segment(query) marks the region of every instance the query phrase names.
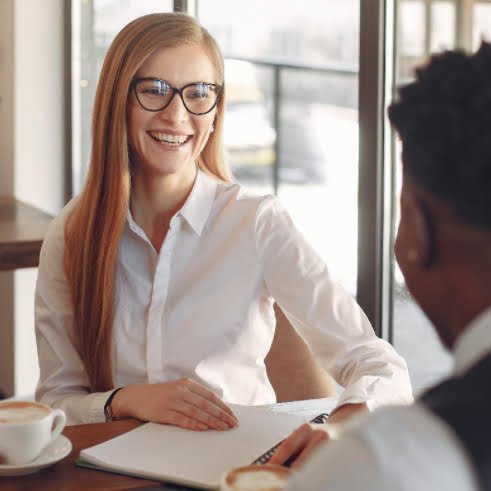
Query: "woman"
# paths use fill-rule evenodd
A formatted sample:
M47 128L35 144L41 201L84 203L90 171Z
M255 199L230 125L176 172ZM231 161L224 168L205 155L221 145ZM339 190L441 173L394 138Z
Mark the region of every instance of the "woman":
M101 73L94 108L91 162L85 189L55 218L42 248L36 296L36 327L41 374L36 398L66 411L70 423L132 417L195 429L224 429L236 426L236 419L227 403L264 404L276 401L263 364L274 335L273 305L276 301L331 375L346 389L340 400L338 415L383 403L412 400L406 365L389 344L377 338L362 311L342 288L331 281L326 266L304 240L277 199L252 195L233 182L222 156L221 140L225 99L222 56L213 38L188 15L175 14L152 14L133 21L120 32L109 49Z

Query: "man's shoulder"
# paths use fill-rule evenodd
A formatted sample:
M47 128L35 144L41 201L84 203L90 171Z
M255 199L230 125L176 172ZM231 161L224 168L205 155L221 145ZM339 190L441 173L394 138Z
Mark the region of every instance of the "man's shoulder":
M491 436L491 426L489 422L489 415L491 411L491 398L489 394L489 384L491 377L491 354L488 353L463 374L446 380L423 395L422 402L427 410L448 427L471 457L483 486L486 490L491 484L491 450L489 443Z
M347 424L343 434L357 434L368 440L372 441L375 445L394 446L404 442L408 434L414 436L420 434L425 435L425 432L428 427L433 427L438 420L429 410L418 402L409 406L392 406L380 408L358 419L355 419ZM390 435L391 438L385 438Z
M307 490L341 489L348 491L363 489L370 491L391 491L395 489L403 491L422 491L440 489L456 491L475 491L473 474L466 457L457 440L443 422L422 405L416 403L410 406L382 408L348 423L337 440L332 441L319 450L305 466L299 476L293 480L293 484L288 491Z

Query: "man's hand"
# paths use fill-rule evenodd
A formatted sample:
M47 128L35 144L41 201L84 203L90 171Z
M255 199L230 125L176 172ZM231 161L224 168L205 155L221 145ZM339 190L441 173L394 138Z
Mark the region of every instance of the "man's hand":
M298 428L285 440L279 446L269 461L269 463L282 465L287 461L293 461L290 467L295 468L301 466L315 448L328 440L327 424L315 424L305 423Z
M368 409L366 403L347 403L335 409L329 416L328 421L330 424L335 423L340 423L345 422L349 418L356 414L360 414L361 411L367 411Z
M132 417L145 421L174 425L193 430L201 431L209 429L220 430L226 430L238 426L238 421L232 410L216 395L210 390L197 382L187 378L166 383L129 385L118 391L111 403L112 412L117 419Z
M365 403L359 404L346 404L336 409L330 416L327 424L314 424L306 423L298 428L285 440L281 444L270 459L269 463L282 465L286 462L292 462L290 467L295 468L301 466L317 447L326 442L331 434L338 431L336 424L343 422L355 414L368 409Z

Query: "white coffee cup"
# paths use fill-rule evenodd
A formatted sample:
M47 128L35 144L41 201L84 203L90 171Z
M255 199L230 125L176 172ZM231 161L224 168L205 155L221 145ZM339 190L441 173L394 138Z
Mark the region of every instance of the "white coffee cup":
M0 405L0 464L19 465L30 462L39 456L44 448L52 441L59 436L65 425L66 421L65 413L59 409L54 409L42 403L26 401L2 401Z
M221 479L220 488L221 491L279 491L283 490L291 473L290 469L279 465L267 464L262 465L251 465L232 469L225 474Z

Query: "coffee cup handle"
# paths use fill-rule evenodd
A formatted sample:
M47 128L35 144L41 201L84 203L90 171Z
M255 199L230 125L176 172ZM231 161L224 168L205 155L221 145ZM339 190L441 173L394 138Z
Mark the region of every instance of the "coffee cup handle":
M59 409L52 409L53 413L53 420L51 434L51 442L55 440L61 433L65 426L66 422L66 416L63 410Z

